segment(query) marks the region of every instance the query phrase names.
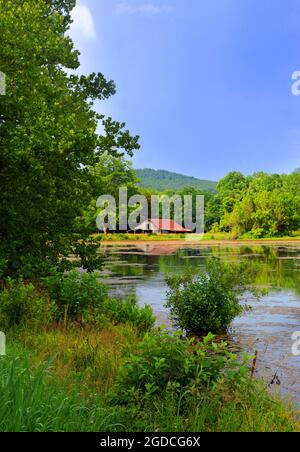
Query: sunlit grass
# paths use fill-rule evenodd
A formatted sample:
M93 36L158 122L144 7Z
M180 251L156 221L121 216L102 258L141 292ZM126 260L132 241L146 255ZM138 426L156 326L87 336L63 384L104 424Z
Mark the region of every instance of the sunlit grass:
M107 242L129 241L130 242L148 241L150 242L173 241L182 241L186 239L186 234L140 234L112 233L110 234L94 234L91 236L93 240ZM291 236L273 237L255 238L248 235L237 237L231 233L223 232L208 232L203 235L202 240L205 241L253 241L257 242L272 241L300 240L300 235L298 232Z
M30 431L34 432L57 431L132 432L136 431L185 432L220 431L265 431L269 432L286 431L300 431L299 424L296 420L297 414L283 404L281 400L269 394L260 382L248 383L234 390L223 381L216 387L191 402L187 409L183 409L177 399L168 394L163 398L152 399L145 407L133 406L110 406L104 394L92 385L78 379L78 372L68 369L64 376L59 374L55 365L55 360L62 359L62 356L38 366L33 364L27 352L17 347L12 347L7 356L0 359L0 431ZM37 349L36 354L42 358ZM110 348L110 340L106 345Z
M72 379L68 378L73 375L75 379L94 386L102 393L107 392L111 386L122 362L122 356L132 350L139 339L136 330L129 325L119 325L118 327L111 325L101 330L86 328L81 328L75 325L67 328L56 328L36 334L25 332L18 338L18 343L19 352L28 351L33 366L37 367L49 359L53 359L52 366L52 373L60 380L72 384Z

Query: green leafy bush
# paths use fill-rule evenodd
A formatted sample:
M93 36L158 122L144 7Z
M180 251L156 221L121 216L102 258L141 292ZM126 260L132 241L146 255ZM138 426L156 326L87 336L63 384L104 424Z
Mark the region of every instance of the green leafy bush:
M100 308L106 299L108 290L106 286L98 281L96 275L85 273L81 273L75 269L66 274L57 274L45 279L45 284L51 298L55 303L57 307L58 317L61 318L63 317L74 318L82 314L90 309Z
M120 372L117 383L111 398L116 403L136 403L151 400L153 396L164 397L167 391L171 391L182 397L195 397L214 383L222 376L226 376L236 382L245 375L247 371L244 365L238 364L236 357L228 352L227 346L224 342L217 344L213 342L214 336L209 334L201 343L191 339L181 339L178 334L171 335L167 333L160 332L156 334L146 334L143 341L137 347L136 353L129 356L126 360Z
M137 301L135 297L130 297L124 300L109 297L107 286L99 282L96 275L89 274L73 270L66 274L57 274L45 279L45 283L50 296L57 307L57 318L77 319L79 316L85 324L91 324L96 323L103 326L109 322L116 323L126 323L134 325L140 333L148 331L153 327L155 320L151 307L147 306L142 308L138 306Z
M251 279L253 268L235 264L226 264L216 260L212 260L208 264L206 272L196 276L192 272L183 276L168 276L166 279L170 289L167 295L167 301L166 306L170 309L172 318L177 326L185 330L189 333L197 334L218 333L225 331L235 317L239 315L243 309L240 303L239 296L247 290Z
M87 236L84 241L77 244L75 248L75 255L79 256L80 259L79 264L85 271L86 269L88 273L92 273L96 270L101 270L103 266L103 256L98 252L99 248L99 243L95 243L91 241Z
M0 291L0 330L7 331L14 327L21 327L25 326L33 328L42 325L47 325L53 320L55 313L55 308L54 303L50 302L46 294L39 291L31 284L26 284L21 281L15 281L9 280L6 288Z
M155 318L151 307L147 305L143 307L141 307L137 304L137 300L135 296L131 296L124 300L113 298L108 298L105 302L103 307L104 309L104 313L112 322L116 324L121 323L127 323L131 324L137 328L138 332L143 333L151 330L155 322Z

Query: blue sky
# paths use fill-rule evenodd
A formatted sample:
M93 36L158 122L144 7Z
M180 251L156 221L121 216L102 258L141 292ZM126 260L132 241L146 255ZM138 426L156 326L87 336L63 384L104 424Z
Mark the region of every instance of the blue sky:
M261 170L269 172L289 172L300 165L300 98L291 94L292 73L300 69L300 0L79 0L74 15L75 23L70 33L81 52L82 71L86 72L99 71L116 81L118 94L106 102L97 104L97 110L125 122L132 133L141 135L141 148L133 159L135 168L148 167L173 171L201 178L217 180L231 170L239 170L247 174Z

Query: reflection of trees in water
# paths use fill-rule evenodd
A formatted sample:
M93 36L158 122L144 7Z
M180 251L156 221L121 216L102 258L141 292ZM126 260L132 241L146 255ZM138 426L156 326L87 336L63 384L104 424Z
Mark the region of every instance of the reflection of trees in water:
M221 248L213 248L211 255L215 257L224 258L237 258L245 262L249 262L249 266L255 264L259 270L255 279L254 284L262 286L270 286L275 289L284 289L293 290L300 295L300 260L292 259L300 256L300 248L290 247L281 247L262 245L256 245L254 246L242 246L238 248L223 247Z
M249 262L249 266L252 265L259 267L254 284L262 286L267 286L277 289L293 290L300 295L300 260L294 259L300 257L300 249L293 246L244 245L238 246L201 246L190 247L174 246L166 244L156 244L153 246L146 246L145 249L140 246L132 247L126 253L123 246L120 254L115 248L112 254L108 252L107 256L109 260L106 267L116 275L122 277L142 277L146 280L155 273L183 272L192 267L196 267L205 269L206 260L213 257L224 259L233 263L237 261Z
M158 272L159 270L159 260L160 256L144 254L142 253L126 253L125 254L123 250L119 255L115 250L113 254L109 253L107 255L108 260L106 264L106 269L110 270L114 275L121 277L144 277L145 279L149 276L155 271Z
M286 289L295 291L296 293L300 295L300 275L299 273L300 269L297 265L295 261L286 261L277 259L272 262L268 261L262 263L261 268L259 274L256 279L255 284L266 285L272 286L275 289Z

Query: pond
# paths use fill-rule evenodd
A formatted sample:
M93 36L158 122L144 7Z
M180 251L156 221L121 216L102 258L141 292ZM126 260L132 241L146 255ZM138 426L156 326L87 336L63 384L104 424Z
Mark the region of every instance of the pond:
M165 273L180 273L191 267L205 268L208 259L213 257L232 262L255 260L260 263L260 272L254 284L268 288L268 295L257 301L247 293L242 300L254 309L245 313L233 322L229 335L230 344L238 350L243 350L252 355L257 351L258 355L256 374L267 379L271 389L287 395L300 405L300 356L294 356L292 352L292 334L296 331L300 331L300 243L248 244L242 243L210 245L173 242L142 242L133 244L103 244L101 250L105 257L105 266L103 276L113 294L121 297L134 293L141 305L147 304L151 305L156 316L158 324L171 328L168 310L164 306L167 289L165 278Z

